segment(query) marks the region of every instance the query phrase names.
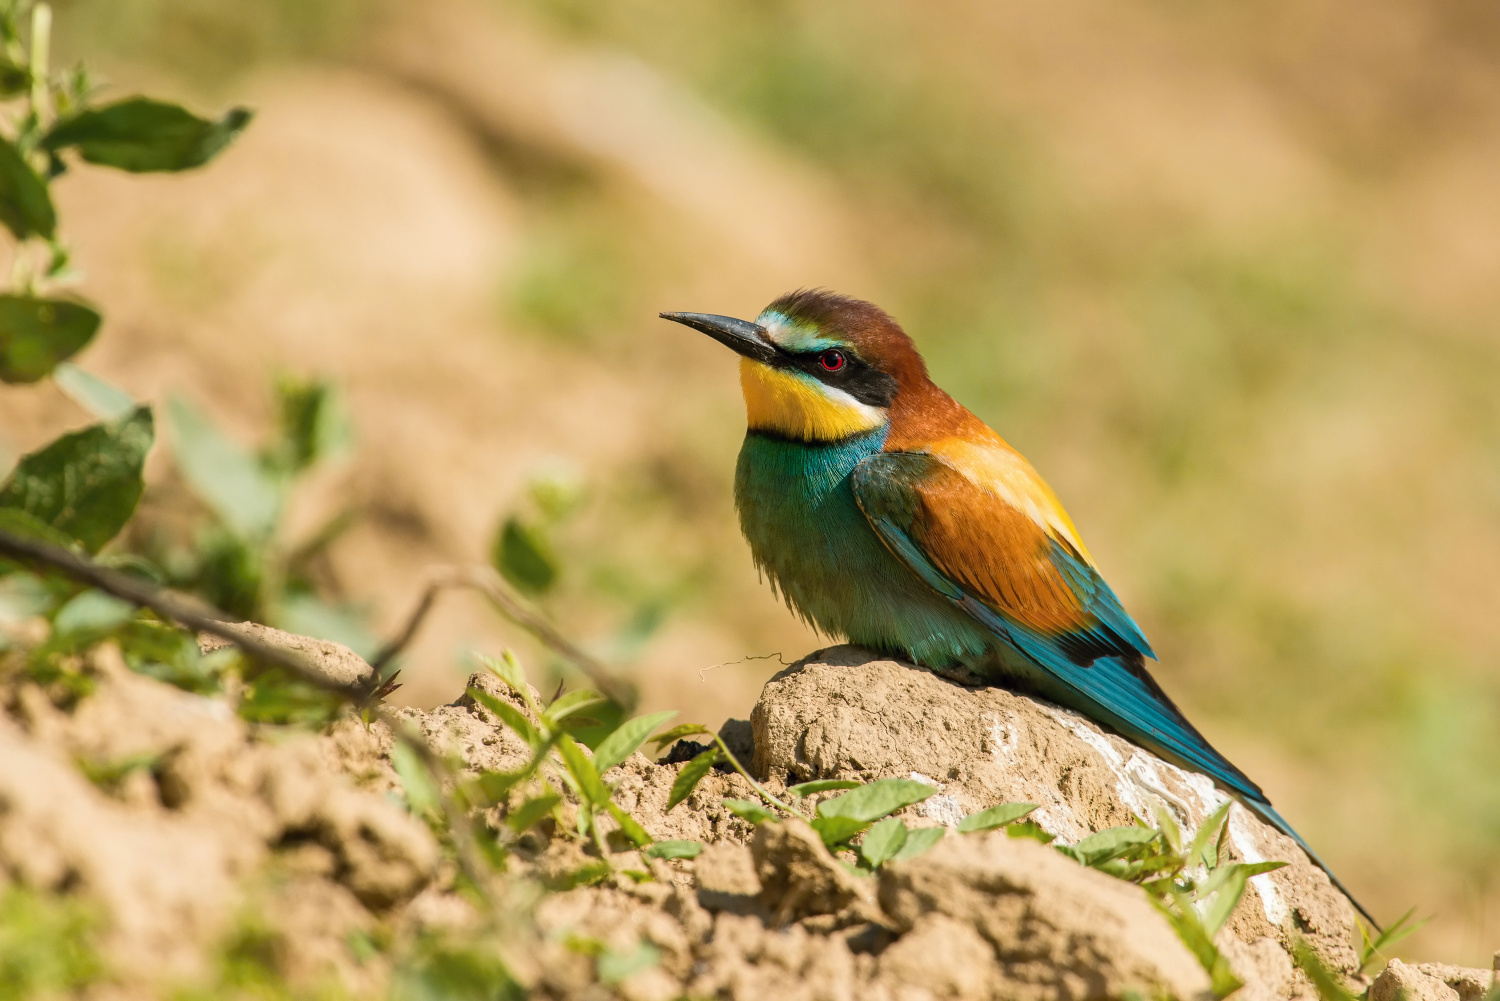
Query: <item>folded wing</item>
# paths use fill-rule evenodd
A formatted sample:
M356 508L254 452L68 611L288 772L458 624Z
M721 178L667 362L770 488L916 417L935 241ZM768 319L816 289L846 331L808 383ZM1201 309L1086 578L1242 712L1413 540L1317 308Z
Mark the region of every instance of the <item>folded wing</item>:
M1043 695L1078 710L1171 759L1208 774L1223 785L1250 798L1265 801L1261 790L1208 743L1181 713L1143 666L1146 657L1155 657L1147 641L1088 558L1052 495L1016 456L996 448L991 461L983 451L968 449L961 464L929 452L884 452L860 462L851 478L859 507L890 550L919 577L1024 656L1037 672L1030 680Z

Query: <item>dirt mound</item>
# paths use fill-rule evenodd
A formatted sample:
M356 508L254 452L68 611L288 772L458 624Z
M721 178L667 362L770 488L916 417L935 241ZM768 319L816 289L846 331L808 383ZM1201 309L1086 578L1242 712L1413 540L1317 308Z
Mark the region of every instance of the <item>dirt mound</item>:
M1227 799L1206 777L1176 767L1066 709L996 688L968 688L853 647L837 647L817 653L772 678L753 713L756 772L794 782L823 778L915 777L939 785L941 791L915 809L931 823L956 824L962 816L1000 802L1021 801L1042 804L1033 818L1063 842L1074 842L1095 831L1140 820L1155 825L1155 809L1167 810L1185 832L1192 832ZM1228 854L1237 861L1287 861L1288 867L1252 878L1250 903L1238 907L1226 930L1253 953L1267 937L1289 951L1296 935L1307 939L1331 965L1350 974L1358 963L1348 936L1354 914L1348 902L1293 842L1235 803L1230 813ZM1278 962L1273 982L1290 978L1290 964Z
M83 693L12 677L4 683L0 736L0 875L27 890L81 895L101 907L111 996L151 997L222 976L222 957L251 937L279 976L373 997L398 974L373 942L398 943L477 925L461 859L433 837L402 778L390 728L349 717L315 738L245 725L224 698L193 695L130 671L108 644L82 665ZM697 858L650 859L627 847L613 856L614 872L577 886L597 857L567 830L578 802L565 794L560 821L536 825L516 844L501 881L519 923L500 945L512 974L537 998L916 999L1207 997L1210 978L1139 887L1079 865L1050 848L1000 833L944 837L929 852L862 875L827 850L816 832L796 819L752 827L722 803L754 794L743 776L710 772L680 806L665 808L684 763L656 764L637 752L604 776L618 787L614 799L656 838L704 842ZM755 771L774 791L810 778L916 777L941 788L906 817L932 826L1008 799L1042 803L1038 822L1066 842L1165 808L1189 831L1221 802L1212 787L1063 710L1000 690L970 689L848 647L812 656L772 679L752 713ZM1252 999L1310 995L1287 955L1294 935L1311 939L1331 967L1352 978L1348 905L1286 840L1235 808L1229 831L1235 857L1291 860L1291 867L1257 878L1218 942ZM404 709L395 716L456 767L456 784L521 768L533 748L469 696L431 711ZM1378 983L1468 1000L1474 975L1394 966ZM362 669L342 647L264 631L346 678ZM527 704L497 678L480 674L470 684L535 723ZM484 817L497 830L519 803L501 800Z

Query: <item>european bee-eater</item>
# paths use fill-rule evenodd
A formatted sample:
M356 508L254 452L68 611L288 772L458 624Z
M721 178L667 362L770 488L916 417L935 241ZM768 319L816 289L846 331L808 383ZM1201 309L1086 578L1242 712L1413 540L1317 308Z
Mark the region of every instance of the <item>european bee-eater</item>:
M704 332L738 353L749 427L737 463L735 493L739 519L756 563L792 609L823 633L939 671L958 669L1065 705L1179 765L1203 773L1301 846L1326 873L1329 869L1274 809L1261 789L1206 741L1144 667L1153 648L1098 571L1069 516L1034 468L1000 436L932 382L914 343L887 313L867 302L816 289L776 299L754 322L713 314L664 312L661 316ZM1372 920L1330 871L1330 879Z

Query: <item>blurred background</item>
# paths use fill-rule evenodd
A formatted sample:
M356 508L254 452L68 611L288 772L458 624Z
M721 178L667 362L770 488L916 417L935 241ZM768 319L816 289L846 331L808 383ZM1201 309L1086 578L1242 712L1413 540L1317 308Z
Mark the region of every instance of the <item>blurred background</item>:
M297 555L297 583L271 611L281 624L370 645L404 619L431 564L498 560L565 628L638 679L647 703L711 725L747 714L767 676L825 642L800 626L758 581L732 513L732 469L744 426L734 358L707 339L654 318L664 308L750 316L789 288L822 284L881 303L917 338L937 380L1031 458L1069 507L1107 576L1160 652L1159 678L1210 738L1253 777L1371 907L1391 920L1411 906L1433 919L1402 953L1487 967L1500 935L1500 8L1481 2L1056 3L741 0L426 0L418 5L349 0L64 0L58 4L59 59L86 58L116 97L142 89L216 115L235 102L258 110L250 130L210 168L178 178L76 171L56 191L86 295L106 312L106 332L79 364L173 414L133 545L191 577L247 557L212 534L173 454L172 432L212 424L246 448L265 441L312 379L327 380L328 455L299 478L276 537ZM470 649L518 648L540 685L557 667L475 599L448 597L406 659L398 700L429 706L460 694ZM0 395L0 467L87 416L49 383Z

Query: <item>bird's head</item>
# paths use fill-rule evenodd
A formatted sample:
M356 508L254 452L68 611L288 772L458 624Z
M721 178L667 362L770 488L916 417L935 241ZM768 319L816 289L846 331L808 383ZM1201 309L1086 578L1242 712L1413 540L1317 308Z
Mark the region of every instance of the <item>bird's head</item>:
M741 355L741 378L750 429L794 440L831 442L876 430L888 424L891 409L904 389L927 381L926 368L910 339L887 313L870 303L822 290L803 290L783 296L766 307L753 322L712 314L679 312L660 315L708 334Z

